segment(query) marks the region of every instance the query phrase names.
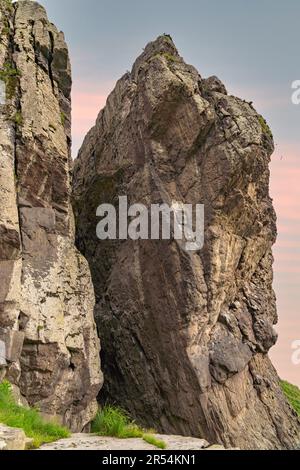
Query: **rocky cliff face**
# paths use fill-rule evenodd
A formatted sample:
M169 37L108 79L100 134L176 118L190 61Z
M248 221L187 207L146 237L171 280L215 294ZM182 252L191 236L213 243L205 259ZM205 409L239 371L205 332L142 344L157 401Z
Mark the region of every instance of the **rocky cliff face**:
M74 247L74 227L72 210L70 204L70 108L71 74L67 47L63 35L48 21L45 10L33 1L21 1L13 5L7 0L0 0L0 239L0 342L2 354L2 374L18 386L22 395L32 405L38 405L45 414L55 415L74 430L81 430L90 420L96 409L96 398L102 382L99 360L99 345L93 318L94 294L87 262Z
M273 327L277 320L275 297L272 287L272 257L271 248L276 236L276 219L269 193L269 163L273 148L272 135L266 123L247 102L228 95L223 84L215 77L204 79L180 57L170 37L164 36L149 44L135 63L131 72L121 78L98 117L96 124L87 135L75 164L74 175L74 201L77 229L77 245L90 263L96 294L96 318L102 343L105 384L101 397L119 403L141 422L165 432L206 437L210 441L243 448L291 448L299 438L299 422L287 404L281 392L277 375L266 353L277 339ZM96 236L96 207L103 202L117 204L119 195L128 195L128 203L184 203L205 205L205 245L199 252L185 252L175 240L99 241Z

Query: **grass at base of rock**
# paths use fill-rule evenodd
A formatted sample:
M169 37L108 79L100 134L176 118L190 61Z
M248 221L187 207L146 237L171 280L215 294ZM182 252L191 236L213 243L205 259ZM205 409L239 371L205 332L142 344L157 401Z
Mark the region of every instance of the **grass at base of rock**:
M300 417L300 390L297 386L293 385L286 381L281 380L280 384L282 389L287 399L292 407L297 413Z
M100 410L98 412L92 424L91 431L96 434L102 436L114 437L123 439L130 438L141 438L147 442L159 448L164 449L166 446L164 442L159 440L154 436L140 427L130 419L126 412L119 408L106 405Z
M4 380L0 385L0 423L15 428L23 429L27 437L33 439L32 448L38 448L41 444L53 442L59 439L69 437L70 433L67 429L53 422L48 422L43 419L38 410L24 407L17 404L13 396L10 383Z
M98 412L92 424L91 429L92 432L102 436L107 436L121 438L138 437L142 436L143 432L135 423L131 422L127 414L122 410L118 408L107 405L100 410Z

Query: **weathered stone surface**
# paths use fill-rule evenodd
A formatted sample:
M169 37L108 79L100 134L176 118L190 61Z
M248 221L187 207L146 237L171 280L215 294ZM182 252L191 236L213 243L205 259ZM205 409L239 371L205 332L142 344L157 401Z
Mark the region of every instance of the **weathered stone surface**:
M0 450L25 450L26 444L27 439L23 430L21 429L7 427L7 426L0 424Z
M6 377L21 390L20 402L25 400L31 405L37 405L45 415L53 415L76 431L81 431L96 413L96 398L102 383L99 358L99 345L93 316L94 296L88 264L74 246L74 226L72 209L70 205L71 75L68 51L63 35L48 20L44 8L33 1L20 1L13 5L0 0L0 76L5 95L0 104L0 297L0 339L6 344Z
M6 358L6 346L5 341L4 341L0 339L0 367L3 367L7 365Z
M223 447L225 446L219 445L213 445L209 447L204 450L215 451L220 451L227 450Z
M96 317L103 348L102 354L105 383L100 399L120 404L143 424L163 432L205 437L208 441L243 448L292 448L299 439L300 424L281 393L276 372L266 354L277 339L272 325L277 321L275 297L272 287L272 246L276 237L276 219L269 193L269 163L273 148L272 136L265 122L247 102L228 95L224 85L215 77L204 80L193 67L184 63L169 36L164 36L149 44L135 63L132 70L120 79L93 127L87 135L74 166L74 202L77 230L77 246L89 261L96 293ZM115 240L99 241L96 236L96 208L102 203L117 203L119 195L128 195L128 203L200 203L205 204L205 243L201 252L185 252L176 241Z
M7 446L6 447L6 442L4 440L0 440L0 450L5 450Z
M13 26L12 23L13 7L6 2L1 0L0 5L0 69L6 71L4 75L5 80L1 80L2 95L0 105L0 219L0 327L8 327L13 330L18 330L18 321L21 286L21 256L20 235L17 200L17 191L15 169L16 164L15 153L15 141L14 126L9 118L14 112L14 105L10 106L11 99L7 100L7 95L10 95L10 89L14 83L14 77L10 76L11 69L5 66L11 53L10 31Z
M54 443L42 445L40 450L154 450L157 452L164 451L146 442L140 438L121 439L112 437L102 437L94 435L80 434L74 434L69 438L60 440ZM155 434L155 437L166 444L166 450L203 450L209 447L209 443L202 439L173 435L165 435Z
M17 362L21 355L24 339L24 332L12 330L5 328L0 328L0 338L5 344L5 359L10 362Z

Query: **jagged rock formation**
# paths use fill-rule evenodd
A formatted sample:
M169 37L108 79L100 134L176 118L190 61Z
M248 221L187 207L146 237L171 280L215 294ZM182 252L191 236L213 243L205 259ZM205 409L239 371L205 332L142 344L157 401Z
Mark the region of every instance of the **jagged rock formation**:
M266 353L276 340L273 324L277 321L275 298L272 288L272 257L271 248L276 236L276 219L269 193L269 160L274 148L271 133L265 122L247 102L228 95L223 84L216 78L203 79L192 66L184 63L169 36L162 36L148 46L135 63L131 72L121 78L85 139L74 167L74 202L77 230L77 246L89 261L96 293L96 318L102 343L105 383L100 398L120 404L144 425L153 426L164 432L205 437L210 441L243 448L292 448L299 439L299 422L284 398L279 386L277 374ZM205 243L202 251L186 253L174 240L116 240L99 241L96 236L96 208L101 202L117 204L119 195L128 195L128 204L172 203L205 204Z
M55 415L76 431L82 430L95 414L97 397L102 381L99 360L99 345L93 317L94 294L87 262L74 247L74 226L72 209L70 205L70 110L71 74L67 47L63 35L48 21L45 10L35 2L23 1L13 4L7 0L0 0L0 220L0 352L0 374L18 386L22 395L30 404L39 406L44 414Z

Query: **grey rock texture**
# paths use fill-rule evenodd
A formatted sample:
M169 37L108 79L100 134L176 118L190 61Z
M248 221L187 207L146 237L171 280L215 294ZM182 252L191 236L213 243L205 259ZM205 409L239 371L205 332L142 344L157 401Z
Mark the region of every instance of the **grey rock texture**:
M89 423L97 408L96 398L102 383L99 354L99 343L93 318L94 294L88 264L74 246L74 223L70 200L71 184L70 179L71 73L68 51L63 35L48 21L45 9L33 1L21 1L12 5L9 1L0 0L0 82L5 95L0 105L0 298L0 325L1 363L5 366L5 377L20 388L21 395L31 405L37 405L45 415L55 416L75 431L80 431Z
M179 55L170 37L165 35L150 43L135 63L132 70L120 79L93 127L87 135L75 163L73 187L77 246L89 261L96 294L96 318L103 349L102 354L105 382L100 398L122 405L145 426L155 428L164 433L200 436L211 442L247 449L270 449L293 448L299 439L299 422L280 391L278 376L266 353L277 339L273 327L277 320L275 297L272 287L272 246L276 237L276 219L269 193L269 163L273 148L272 135L266 123L247 102L227 94L225 87L215 76L204 80L193 66L187 65ZM99 241L96 236L96 208L102 203L118 203L118 195L127 195L129 203L201 203L205 203L205 243L201 252L184 252L174 240L116 240Z
M27 442L27 439L23 430L22 429L12 428L5 426L0 423L0 450L4 450L8 451L11 450L25 450Z
M141 438L133 438L123 439L84 434L74 434L69 438L60 440L54 443L42 445L39 450L144 450L163 451L155 446L146 442ZM215 446L210 446L208 442L202 439L172 435L160 435L156 434L155 437L159 440L164 442L167 450L211 450Z

